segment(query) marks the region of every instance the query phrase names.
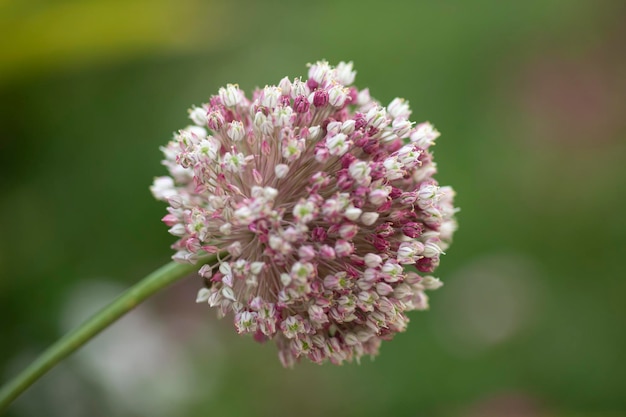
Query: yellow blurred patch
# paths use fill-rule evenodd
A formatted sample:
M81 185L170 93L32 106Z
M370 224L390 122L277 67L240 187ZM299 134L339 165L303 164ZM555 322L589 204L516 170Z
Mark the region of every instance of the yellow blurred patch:
M0 83L25 73L39 72L57 68L65 68L97 61L111 61L138 54L170 51L174 50L207 49L228 35L220 23L227 7L224 2L189 0L131 0L125 1L107 0L58 2L54 4L37 4L16 0L0 0Z

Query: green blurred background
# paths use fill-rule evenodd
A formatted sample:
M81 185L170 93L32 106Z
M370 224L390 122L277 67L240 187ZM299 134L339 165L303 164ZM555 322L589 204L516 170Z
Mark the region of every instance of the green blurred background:
M332 62L354 60L358 84L384 103L399 95L411 101L414 121L431 120L443 134L435 148L440 183L453 185L458 193L460 229L438 272L446 286L432 294L429 313L413 313L408 331L384 345L378 358L340 367L303 363L294 370L282 370L272 344L262 345L236 335L228 318L219 322L206 306L193 304L200 281L192 276L149 301L41 380L11 407L10 416L477 416L605 417L626 415L626 288L624 260L626 253L626 5L623 1L527 0L356 1L260 2L250 1L149 0L0 0L0 379L5 381L60 335L150 271L169 260L173 240L160 220L166 209L147 191L153 177L165 174L158 148L187 123L187 108L206 101L222 85L234 81L246 90L306 73L306 63L325 58Z

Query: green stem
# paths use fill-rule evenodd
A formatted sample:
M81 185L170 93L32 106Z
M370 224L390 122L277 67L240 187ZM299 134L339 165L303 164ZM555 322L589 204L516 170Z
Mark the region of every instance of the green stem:
M153 272L129 289L83 324L60 339L45 351L30 365L0 390L0 413L4 411L18 396L43 375L62 360L143 301L161 289L199 269L200 266L206 263L216 263L217 256L211 256L194 265L186 264L179 264L171 262Z

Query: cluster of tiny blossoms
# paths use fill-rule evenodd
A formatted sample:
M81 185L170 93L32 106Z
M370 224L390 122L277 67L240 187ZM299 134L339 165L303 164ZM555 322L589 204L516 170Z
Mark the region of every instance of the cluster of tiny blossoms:
M292 366L301 356L319 364L327 360L335 364L377 353L381 342L406 329L408 311L428 308L426 290L438 289L441 281L431 276L456 227L452 188L439 186L432 176L437 170L429 149L440 134L428 123L413 124L408 102L397 97L386 108L370 97L368 89L359 90L351 85L356 77L351 64L342 62L335 68L323 60L310 66L307 80L283 78L277 86L265 86L248 99L237 85L228 85L203 106L190 108L189 115L194 124L178 132L163 150L170 176L156 178L151 189L156 198L168 202L168 213L163 219L172 234L180 239L173 245L175 261L195 263L208 253L220 253L219 264L203 266L199 272L210 285L200 290L196 300L217 308L221 317L232 311L237 332L253 334L257 341L273 339L279 348L279 357L284 366ZM419 273L405 270L405 265L414 265Z

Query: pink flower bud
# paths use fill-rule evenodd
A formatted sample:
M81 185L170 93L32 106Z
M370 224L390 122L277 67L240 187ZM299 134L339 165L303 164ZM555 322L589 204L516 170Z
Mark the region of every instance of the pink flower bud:
M225 122L225 120L221 112L215 111L210 111L212 112L208 113L207 118L208 127L213 130L216 131L221 129Z
M339 239L335 245L335 251L337 256L339 257L343 257L348 256L354 252L354 247L352 243L348 241L341 239Z
M329 100L329 96L327 91L323 90L316 90L314 94L313 95L313 100L312 102L315 107L319 108L324 107L328 104Z
M301 95L295 98L294 105L294 109L297 113L302 114L308 112L309 108L310 105L308 100L305 96Z

